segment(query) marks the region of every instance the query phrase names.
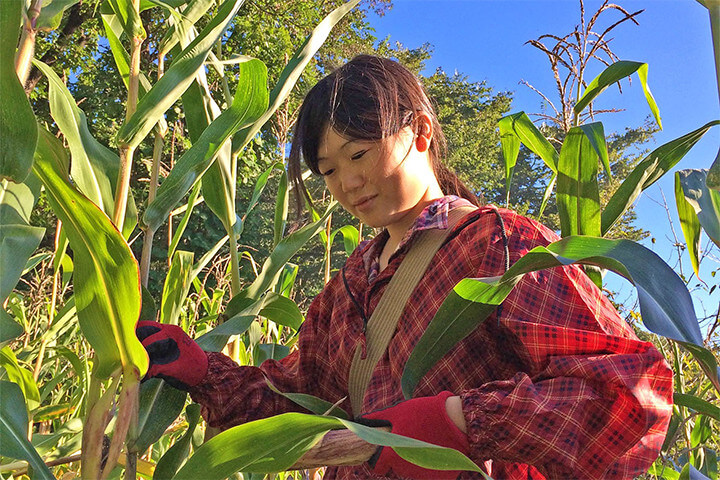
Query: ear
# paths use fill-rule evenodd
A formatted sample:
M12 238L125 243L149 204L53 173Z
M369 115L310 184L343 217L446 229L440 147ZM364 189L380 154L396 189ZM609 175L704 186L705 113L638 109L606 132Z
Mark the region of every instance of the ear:
M415 135L416 133L415 143L416 149L420 152L424 152L428 151L430 146L433 135L433 124L429 115L425 112L421 112L417 114L415 121Z

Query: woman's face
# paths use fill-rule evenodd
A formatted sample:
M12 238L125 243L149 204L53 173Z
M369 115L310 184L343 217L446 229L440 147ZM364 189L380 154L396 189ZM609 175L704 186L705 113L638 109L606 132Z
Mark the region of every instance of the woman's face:
M401 238L422 210L433 200L443 195L431 167L428 152L430 134L420 140L409 126L393 137L378 141L358 140L342 136L331 128L327 128L319 147L318 156L318 168L324 179L329 190L345 209L364 223L373 227L386 227L391 236Z

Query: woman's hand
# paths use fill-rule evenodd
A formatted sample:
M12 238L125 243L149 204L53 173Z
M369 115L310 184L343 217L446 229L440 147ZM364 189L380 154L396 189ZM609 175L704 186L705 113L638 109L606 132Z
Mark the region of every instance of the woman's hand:
M458 414L463 417L459 402L460 398L446 391L435 396L414 398L385 409L361 416L363 420L378 426L383 424L391 426L391 432L437 445L455 449L467 455L470 451L467 437L451 416ZM397 476L419 479L454 479L459 475L460 471L436 470L425 469L404 460L390 448L381 447L369 462L374 473L385 476L391 469ZM450 408L446 405L450 399Z
M139 321L136 327L136 334L147 352L150 363L146 378L158 377L163 379L176 388L187 391L192 387L200 383L207 373L208 367L208 359L207 355L194 340L192 340L179 326L149 321Z

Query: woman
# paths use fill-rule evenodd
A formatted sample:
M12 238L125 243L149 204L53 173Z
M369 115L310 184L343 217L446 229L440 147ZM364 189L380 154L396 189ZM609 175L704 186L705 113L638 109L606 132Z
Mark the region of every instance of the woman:
M664 359L649 342L640 342L607 300L578 267L562 267L526 275L502 305L423 377L410 401L403 401L400 380L407 358L447 294L461 278L498 276L533 247L551 243L559 238L544 226L507 210L478 205L477 199L441 162L444 142L432 105L414 75L394 61L361 55L322 80L308 93L299 113L288 166L291 178L302 193L301 160L324 179L329 190L342 206L364 223L384 230L372 240L360 245L312 303L299 334L298 349L281 361L267 361L260 367L239 367L222 354L202 352L179 328L150 322L139 324L138 334L151 355L149 375L162 377L189 391L210 425L224 429L248 421L302 408L267 389L265 375L280 391L309 393L334 403L347 396L356 348L361 359L366 353L366 328L372 315L403 259L425 233L442 229L447 236L404 307L394 333L356 402L345 400L341 406L366 420L392 425L392 432L461 450L496 479L585 478L631 478L647 470L659 452L671 413L672 375ZM385 447L364 466L329 468L325 478L482 478L476 473L427 471L406 462ZM168 349L177 360L161 365Z

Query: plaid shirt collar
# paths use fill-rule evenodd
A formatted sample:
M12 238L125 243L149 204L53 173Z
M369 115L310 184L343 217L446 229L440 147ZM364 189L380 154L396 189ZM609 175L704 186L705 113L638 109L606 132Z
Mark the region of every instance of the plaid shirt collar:
M448 195L435 200L422 211L408 230L390 259L406 248L416 237L419 231L434 229L444 229L448 228L448 212L452 209L462 206L469 206L473 204L466 199L453 195ZM363 259L366 271L368 275L368 283L372 283L377 277L380 272L380 265L379 258L389 236L388 231L384 228L377 238L364 254Z

